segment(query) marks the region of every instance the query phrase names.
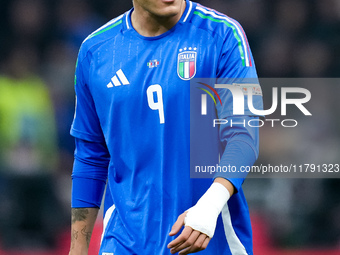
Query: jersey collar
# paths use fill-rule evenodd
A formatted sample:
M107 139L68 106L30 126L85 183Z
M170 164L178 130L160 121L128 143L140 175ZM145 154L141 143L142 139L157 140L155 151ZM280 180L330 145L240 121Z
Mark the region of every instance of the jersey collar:
M179 22L184 23L188 22L189 20L190 22L190 19L196 7L197 3L191 2L193 1L186 0L186 8L180 20L179 21Z
M197 3L195 3L189 0L185 0L186 2L186 8L181 18L178 23L185 23L189 21L196 7ZM134 30L134 29L131 22L131 13L132 13L134 8L132 8L124 14L123 19L123 30ZM177 25L176 23L175 27Z

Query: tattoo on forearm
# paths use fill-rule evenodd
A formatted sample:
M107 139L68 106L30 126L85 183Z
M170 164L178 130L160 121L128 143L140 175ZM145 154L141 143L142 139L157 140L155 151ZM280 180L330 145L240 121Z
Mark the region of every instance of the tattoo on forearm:
M84 235L86 239L87 245L88 246L89 246L92 233L92 231L86 232L86 225L81 231L82 235Z
M78 242L79 242L80 245L85 245L84 240L86 243L88 248L89 246L92 233L93 224L95 223L91 222L97 217L98 210L93 210L90 208L73 208L71 209L72 219L72 223L71 244L71 249L75 248Z
M73 208L71 209L72 217L72 224L76 222L77 221L85 221L87 217L88 213L89 215L89 210L85 208Z
M72 231L71 240L71 249L73 249L75 242L78 238L78 231L74 230Z

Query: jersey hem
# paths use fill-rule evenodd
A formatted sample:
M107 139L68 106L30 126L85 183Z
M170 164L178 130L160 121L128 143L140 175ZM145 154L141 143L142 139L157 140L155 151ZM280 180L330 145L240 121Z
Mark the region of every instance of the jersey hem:
M87 133L77 130L73 128L71 128L70 134L74 137L88 141L93 142L104 142L104 139L101 138L97 136Z

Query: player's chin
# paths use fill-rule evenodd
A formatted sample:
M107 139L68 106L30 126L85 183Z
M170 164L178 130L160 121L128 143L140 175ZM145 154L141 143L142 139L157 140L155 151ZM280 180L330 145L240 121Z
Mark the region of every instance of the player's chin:
M153 13L157 16L163 18L170 18L175 16L179 14L181 10L175 7L166 7L168 8L158 9L156 13Z
M162 0L162 6L161 8L157 8L157 16L164 17L170 17L178 15L180 13L181 13L182 8L182 4L177 0L170 1L164 0ZM183 0L179 0L181 1Z

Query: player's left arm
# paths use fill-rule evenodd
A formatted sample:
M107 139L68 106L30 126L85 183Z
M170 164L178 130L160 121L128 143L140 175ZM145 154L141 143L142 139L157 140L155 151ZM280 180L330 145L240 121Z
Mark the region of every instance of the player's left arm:
M231 174L220 173L214 177L214 181L211 186L195 205L179 216L168 235L172 236L176 235L181 229L185 225L184 229L178 237L168 244L169 249L172 254L177 252L181 255L198 252L206 248L215 231L218 216L232 195L240 189L246 174L239 171L235 174ZM221 48L216 75L218 84L233 84L238 83L242 84L258 83L256 71L251 52L246 38L243 33L238 37L234 36L234 31L227 29L225 39ZM231 127L225 124L220 130L220 138L225 147L220 163L221 166L233 166L239 169L243 166L252 166L258 157L258 128L251 128L246 126L238 125ZM231 120L235 123L248 123L248 121L259 117L251 117L252 113L245 107L244 116L233 116L232 98L230 92L226 89L218 89L218 92L223 102L223 106L218 104L217 107L218 118ZM257 95L253 97L255 109L262 109L262 95ZM238 27L237 31L243 31L242 27L236 22L235 23Z
M185 224L188 210L179 216L177 220L173 226L169 235L172 236L176 235L184 225L185 227L181 234L174 240L168 244L168 248L172 250L169 251L173 254L177 252L181 255L198 252L206 249L210 241L211 237L204 233L208 226L201 225L205 220L203 219L210 216L205 215L206 211L201 209L200 206L195 207L188 209L198 211L198 215L193 216L197 219L192 219L195 221L196 229L190 226ZM214 194L216 191L218 194L222 191L221 196L224 201L220 203L223 204L222 209L228 198L234 193L234 186L229 180L219 177L214 180L214 183L200 200L203 207L208 206L203 200L208 201ZM209 219L212 220L210 224L215 226L211 227L215 229L216 223L214 217ZM205 230L200 230L200 224ZM212 194L206 194L210 192ZM224 197L222 194L225 193ZM219 186L212 186L217 185ZM216 219L217 222L217 216Z
M223 208L227 203L230 197L240 189L246 174L239 171L232 175L225 173L220 173L216 175L214 181L210 187L194 206L179 216L168 235L172 236L176 235L185 224L183 231L176 239L169 243L168 247L171 253L179 252L180 255L198 252L206 248L215 231L217 219ZM230 165L240 170L241 166L249 166L253 165L257 158L258 152L258 128L238 126L231 127L227 125L219 130L222 143L226 145L220 161L220 166L226 166ZM257 117L242 116L240 117L230 117L229 121L239 122L248 121Z

